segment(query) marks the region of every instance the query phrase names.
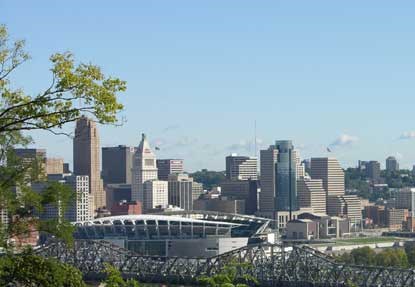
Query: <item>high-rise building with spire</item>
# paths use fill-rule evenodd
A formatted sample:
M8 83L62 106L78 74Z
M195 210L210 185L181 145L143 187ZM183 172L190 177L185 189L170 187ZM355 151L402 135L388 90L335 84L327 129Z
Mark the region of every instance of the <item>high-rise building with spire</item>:
M85 176L85 175L89 176L89 189L93 199L93 204L92 202L93 210L95 211L106 206L106 198L100 173L100 143L98 131L95 122L85 116L83 116L76 121L75 136L73 142L73 171L75 175Z
M158 171L156 163L156 159L155 155L151 149L150 145L146 138L145 134L142 134L142 138L140 143L134 155L132 173L132 190L131 199L134 201L138 201L143 202L144 198L144 182L151 180L157 180L158 176Z

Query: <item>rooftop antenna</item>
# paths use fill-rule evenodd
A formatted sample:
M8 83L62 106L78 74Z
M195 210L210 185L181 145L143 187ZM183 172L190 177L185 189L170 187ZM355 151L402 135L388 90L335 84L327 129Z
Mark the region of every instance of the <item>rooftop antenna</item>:
M257 143L256 128L256 120L254 120L254 150L255 154L254 157L257 157Z

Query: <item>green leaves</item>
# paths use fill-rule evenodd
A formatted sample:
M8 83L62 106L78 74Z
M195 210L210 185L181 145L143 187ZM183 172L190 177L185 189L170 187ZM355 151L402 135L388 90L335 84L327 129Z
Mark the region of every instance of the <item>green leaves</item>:
M256 278L251 275L249 271L253 268L249 263L238 263L232 262L225 266L220 273L215 274L211 276L202 276L198 279L199 283L203 286L214 287L242 287L253 286L260 285Z
M354 249L349 253L345 253L341 255L336 258L337 261L346 263L351 264L369 266L397 267L402 268L406 268L409 266L408 257L408 252L410 255L411 247L407 250L389 248L377 253L369 247L363 247Z
M104 282L105 286L106 287L139 287L139 283L135 280L131 279L129 279L126 281L123 279L121 273L118 269L111 265L107 263L105 263L105 268L106 278Z
M0 26L0 67L4 67L0 71L0 133L18 131L42 129L57 133L56 129L61 128L64 124L74 121L84 114L103 124L112 124L117 122L117 113L123 109L123 105L117 101L117 94L126 90L126 82L117 78L105 76L99 67L93 64L75 63L74 57L70 52L53 54L50 58L51 63L52 81L49 87L35 96L26 95L22 90L14 90L10 87L8 77L14 70L29 58L24 51L24 42L17 41L10 45L7 35L7 31L4 26Z
M30 249L18 256L12 254L8 254L0 257L0 286L6 286L11 283L20 286L25 286L54 287L58 286L63 287L87 287L83 281L81 272L77 269L69 265L61 263L54 259L48 259L35 255Z

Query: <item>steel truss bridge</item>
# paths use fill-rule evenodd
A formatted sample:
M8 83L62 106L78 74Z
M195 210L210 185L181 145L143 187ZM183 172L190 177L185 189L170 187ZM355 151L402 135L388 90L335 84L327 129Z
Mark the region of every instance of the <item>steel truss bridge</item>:
M72 248L68 248L63 242L51 242L36 250L37 254L46 257L52 257L77 267L83 272L86 280L97 280L103 277L104 263L108 263L118 268L126 278L135 278L142 282L181 284L194 284L200 276L214 274L221 271L223 267L231 263L249 263L251 267L245 270L240 269L241 275L248 273L259 280L261 286L348 286L352 284L359 286L415 286L415 270L350 265L338 263L328 256L307 246L293 246L288 248L278 244L265 244L251 245L209 258L186 258L172 257L142 256L104 241L95 241L77 240Z

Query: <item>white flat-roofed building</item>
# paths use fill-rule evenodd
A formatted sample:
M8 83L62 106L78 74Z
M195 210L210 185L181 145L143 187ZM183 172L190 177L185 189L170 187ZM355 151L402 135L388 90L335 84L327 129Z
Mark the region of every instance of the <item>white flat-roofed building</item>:
M157 208L164 208L168 206L168 182L166 181L154 180L150 180L143 183L143 207L144 211Z

